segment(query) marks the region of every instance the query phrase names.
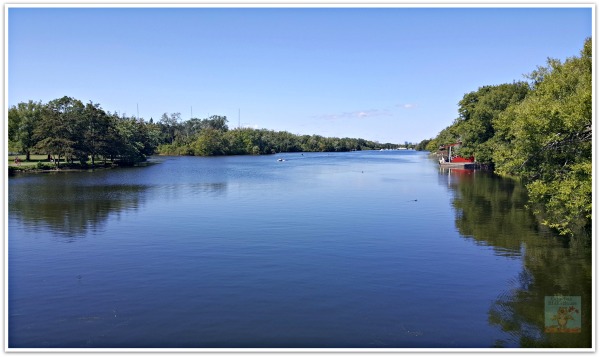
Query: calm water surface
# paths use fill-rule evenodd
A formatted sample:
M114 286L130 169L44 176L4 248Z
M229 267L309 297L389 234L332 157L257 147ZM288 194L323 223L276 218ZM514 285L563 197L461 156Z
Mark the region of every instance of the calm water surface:
M191 157L157 157L153 166L102 171L20 175L8 179L8 345L13 348L95 347L136 348L276 347L365 348L446 347L591 347L591 249L585 243L565 243L541 229L523 208L526 196L523 186L481 172L443 171L424 153L409 151L368 152L287 154L209 158ZM558 294L582 297L582 332L544 334L544 297Z

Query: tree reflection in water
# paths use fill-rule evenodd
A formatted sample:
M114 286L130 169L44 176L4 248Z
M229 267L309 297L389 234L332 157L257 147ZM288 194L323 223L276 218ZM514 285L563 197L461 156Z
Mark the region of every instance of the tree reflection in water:
M523 271L511 281L490 307L489 322L500 327L511 336L508 340L496 341L497 347L529 347L590 348L592 344L592 268L591 235L587 233L568 239L557 235L538 223L535 217L526 209L527 195L525 187L519 182L480 171L449 169L440 169L440 183L448 186L455 194L452 202L456 216L456 226L461 235L477 244L492 246L496 254L522 260ZM581 333L545 333L544 297L556 295L581 296Z
M19 185L11 186L11 191L9 195L9 213L11 217L27 222L25 226L29 229L34 230L44 227L61 236L77 238L84 235L88 232L94 232L101 230L109 215L127 210L135 210L143 203L146 187L141 185L76 186L67 183L63 185Z
M12 178L9 182L9 201L8 210L11 218L27 222L23 226L30 230L35 231L41 228L50 230L59 236L66 238L65 242L70 242L89 233L93 233L102 230L110 215L138 209L149 199L157 199L162 201L177 199L184 194L223 194L227 188L226 183L204 183L188 184L184 187L180 184L154 186L150 185L124 183L100 184L93 182L78 181L75 177L69 177L62 175L50 178L46 177L37 177L33 176L29 177Z

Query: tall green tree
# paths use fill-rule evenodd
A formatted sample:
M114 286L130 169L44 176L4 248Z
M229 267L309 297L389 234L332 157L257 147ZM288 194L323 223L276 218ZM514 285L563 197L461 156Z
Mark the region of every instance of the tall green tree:
M521 103L511 107L494 122L498 135L496 166L499 173L523 177L527 182L532 204L544 208L546 224L557 229L564 234L572 233L573 226L584 224L591 225L592 181L592 44L591 39L587 39L579 57L569 58L563 63L557 60L548 60L548 66L532 73L533 89L529 96Z
M30 100L26 103L18 103L18 105L10 108L8 114L8 119L9 143L18 150L26 154L26 161L29 161L31 152L37 142L35 134L35 128L40 123L42 116L42 110L43 106L41 102L35 102Z
M504 84L492 86L483 86L476 91L466 94L459 103L459 117L454 123L463 143L460 153L466 156L474 155L478 161L487 162L493 162L494 149L490 141L495 136L495 129L492 122L507 108L511 105L521 102L526 96L529 91L529 85L525 82L515 82L510 84Z
M57 165L62 157L70 159L80 151L80 126L82 122L84 106L81 101L66 96L61 98L51 101L43 107L41 115L41 121L34 131L34 135L37 140L36 149L45 153L56 155L58 160Z
M142 119L138 119L134 117L121 117L116 121L117 143L118 144L116 152L121 163L129 165L144 161L148 155L152 155L157 144L156 140L157 136L154 126L147 123Z
M176 135L182 131L180 127L179 121L181 120L181 113L171 113L171 115L164 113L161 117L160 123L161 123L164 132L168 143L172 143L175 141Z
M442 144L462 140L463 146L458 153L465 155L475 154L478 161L493 163L497 173L513 176L524 180L527 184L531 207L539 214L545 224L556 229L563 234L573 235L575 229L591 228L592 157L592 40L587 38L579 56L570 58L562 62L556 59L548 59L546 66L540 66L529 75L530 83L519 82L497 86L486 86L465 95L459 104L459 117L426 145L427 150L434 151Z
M107 147L111 145L110 140L110 136L111 126L116 124L110 120L108 115L101 109L100 105L89 102L84 109L84 124L82 127L82 137L84 142L83 145L86 157L89 155L92 161L92 166L95 166L95 160L99 155L110 152Z
M228 151L227 141L222 131L210 128L209 128L202 131L194 145L195 150L195 154L201 156L212 156L225 155Z
M213 115L208 119L206 120L206 124L205 128L207 128L221 131L223 132L228 131L227 121L228 123L228 121L226 116Z
M436 152L441 145L444 145L457 142L462 140L462 133L461 126L462 122L456 120L453 124L443 129L435 138L430 140L426 145L426 150L432 152Z

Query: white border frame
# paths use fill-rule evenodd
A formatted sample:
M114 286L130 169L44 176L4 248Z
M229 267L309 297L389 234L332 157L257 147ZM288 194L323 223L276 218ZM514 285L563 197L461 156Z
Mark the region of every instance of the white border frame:
M286 353L368 353L430 353L449 352L472 353L511 353L540 352L549 353L582 352L596 352L596 244L593 240L592 259L592 338L592 348L534 348L530 349L520 348L8 348L8 342L8 209L8 157L7 153L8 137L8 24L9 20L8 13L9 8L537 8L545 7L560 8L592 8L592 51L594 58L592 66L592 117L596 118L596 92L595 88L596 70L595 62L596 50L596 3L582 2L572 3L550 3L543 1L531 1L527 3L453 3L449 1L426 3L403 3L392 0L379 0L375 3L336 1L321 2L312 0L297 2L283 2L279 0L263 1L255 3L250 1L192 2L181 1L175 4L159 3L149 3L139 0L126 3L105 3L99 2L83 3L72 0L68 0L60 3L47 2L25 3L13 2L4 4L4 101L2 105L4 117L3 134L4 143L0 151L3 155L4 213L2 217L4 229L4 282L3 286L4 308L2 313L4 321L4 352L14 352L37 353L42 352L65 353L85 353L89 352L100 353L130 352L139 353L162 353L199 352L212 354L249 352L275 354ZM595 120L592 120L592 151L596 154L595 131ZM592 218L592 238L596 237L595 214ZM593 183L592 204L592 212L595 212L595 186ZM592 159L593 176L595 176L596 159Z

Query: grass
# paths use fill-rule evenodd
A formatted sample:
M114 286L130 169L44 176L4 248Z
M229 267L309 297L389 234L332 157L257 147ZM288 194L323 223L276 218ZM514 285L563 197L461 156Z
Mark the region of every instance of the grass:
M25 155L8 155L8 168L9 174L13 174L17 172L40 171L50 171L56 169L56 165L48 159L47 155L32 154L29 161L25 161ZM87 170L92 169L91 165L91 161L83 165L78 162L72 163L68 163L65 158L61 158L60 163L60 170ZM115 165L111 162L104 164L103 160L96 162L94 167L95 169L104 168L109 168ZM14 161L17 156L21 160L18 165Z
M30 161L24 161L26 156L24 155L10 155L8 156L9 162L8 161L9 166L18 167L18 166L25 167L36 167L38 162L51 163L49 162L51 161L47 160L47 155L37 155L34 154L30 155ZM21 161L20 160L20 165L15 164L14 160L17 156ZM65 162L64 159L60 162L63 163Z

